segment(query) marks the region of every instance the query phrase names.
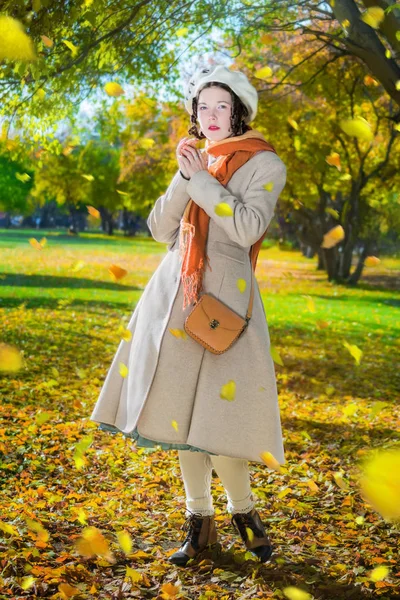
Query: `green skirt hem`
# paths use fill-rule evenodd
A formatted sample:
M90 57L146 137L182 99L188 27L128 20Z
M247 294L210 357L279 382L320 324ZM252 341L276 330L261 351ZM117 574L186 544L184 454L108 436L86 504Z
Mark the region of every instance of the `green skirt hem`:
M145 438L139 434L136 427L132 432L127 433L110 424L101 423L98 429L114 433L122 433L124 436L135 440L137 446L139 447L155 449L160 446L162 450L188 450L198 452L206 452L209 454L215 455L217 454L186 444L181 444L162 442Z

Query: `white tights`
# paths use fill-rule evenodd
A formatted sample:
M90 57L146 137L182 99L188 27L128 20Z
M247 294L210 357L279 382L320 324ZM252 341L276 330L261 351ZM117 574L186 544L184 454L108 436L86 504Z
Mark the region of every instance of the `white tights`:
M186 450L178 450L179 460L186 496L187 517L191 512L199 513L203 516L214 515L214 510L211 489L212 469L214 468L225 489L228 501L227 511L232 514L249 512L255 505L255 499L251 491L248 461L245 459L233 458L220 455L211 455L206 452L202 452Z

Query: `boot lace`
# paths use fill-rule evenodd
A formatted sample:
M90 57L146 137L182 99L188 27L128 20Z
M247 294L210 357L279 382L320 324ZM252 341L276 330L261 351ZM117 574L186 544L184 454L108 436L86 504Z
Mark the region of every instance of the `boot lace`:
M256 523L250 513L244 514L238 513L231 518L232 522L236 522L240 533L244 541L246 541L248 537L246 530L246 527L249 527L253 532L255 536L259 538L264 537L265 533Z
M198 548L198 537L200 533L202 525L203 519L204 518L201 514L197 513L191 513L187 518L181 528L186 535L183 541L184 545L189 539L194 548Z

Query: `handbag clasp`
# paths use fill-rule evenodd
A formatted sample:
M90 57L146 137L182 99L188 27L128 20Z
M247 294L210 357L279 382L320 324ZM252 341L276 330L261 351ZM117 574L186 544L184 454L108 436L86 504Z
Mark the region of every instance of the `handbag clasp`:
M219 325L220 324L218 320L214 319L212 319L209 324L210 328L212 329L216 329Z

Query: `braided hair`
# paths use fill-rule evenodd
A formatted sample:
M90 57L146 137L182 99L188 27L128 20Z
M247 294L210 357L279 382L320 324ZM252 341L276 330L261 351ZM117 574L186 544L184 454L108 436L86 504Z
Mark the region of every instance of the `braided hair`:
M201 90L211 87L219 87L230 92L232 103L232 110L230 118L230 123L233 136L243 135L246 131L251 130L251 127L246 124L244 120L249 114L248 110L234 91L227 85L221 82L207 82L192 100L192 105L193 113L190 118L192 125L188 130L189 134L194 136L198 139L205 139L206 137L198 127L197 122L198 98Z

